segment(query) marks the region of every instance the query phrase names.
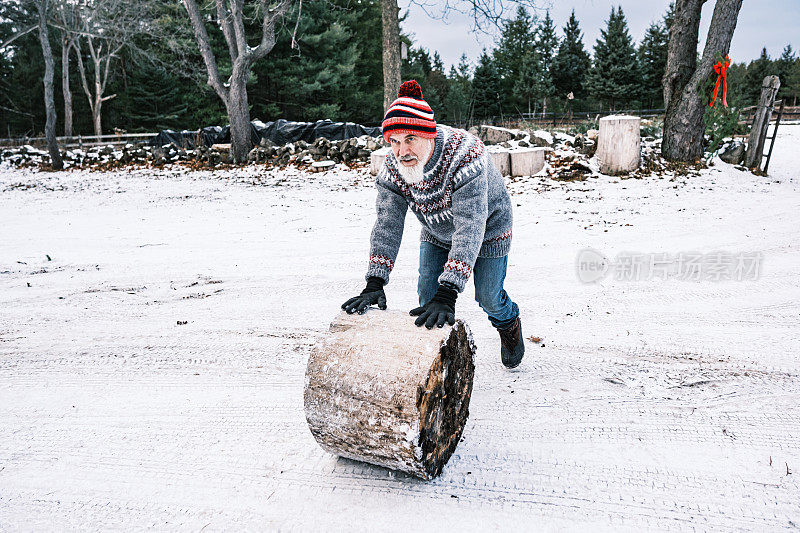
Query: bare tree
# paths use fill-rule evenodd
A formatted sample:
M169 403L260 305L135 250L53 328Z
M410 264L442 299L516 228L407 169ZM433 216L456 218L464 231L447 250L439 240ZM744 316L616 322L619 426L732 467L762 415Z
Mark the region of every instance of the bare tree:
M697 63L697 48L701 10L706 0L676 0L674 20L671 26L666 71L662 82L666 107L662 155L669 160L682 161L696 161L703 156L704 116L706 105L705 83L714 75L714 65L718 58L728 55L742 0L717 0L708 32L702 58Z
M474 31L486 33L492 28L500 28L506 17L506 13L520 5L535 10L539 10L538 4L543 3L549 6L551 2L547 0L540 2L536 0L446 0L441 4L437 4L439 13L434 13L429 9L434 6L426 0L411 0L412 4L419 6L428 16L444 20L450 12L456 12L468 14L472 21ZM386 111L396 97L401 75L400 32L398 15L399 9L397 0L381 0L382 16L384 94L384 109Z
M78 65L81 85L87 98L92 115L95 135L102 135L102 104L116 96L105 94L113 62L124 47L131 43L134 35L145 30L143 12L146 5L142 2L132 2L128 0L82 0L75 18L73 32L77 37L74 42L78 57ZM85 60L91 68L92 80L91 85L88 78ZM86 43L88 55L84 56L82 42Z
M49 6L49 0L37 0L36 6L38 10L39 19L38 30L45 66L45 72L43 80L44 88L44 96L46 112L46 119L45 134L53 170L60 170L64 167L56 138L55 130L57 117L55 108L53 84L54 72L54 62L48 34L47 21Z
M196 39L208 74L207 82L215 91L225 105L230 122L231 142L231 153L235 163L245 162L252 145L251 135L250 116L246 85L253 63L267 55L276 44L275 25L287 12L291 0L281 0L279 4L273 6L266 0L259 0L256 12L260 14L261 24L261 34L257 46L251 48L247 42L243 17L245 0L216 0L216 19L214 23L220 27L225 38L232 67L232 73L226 82L222 81L217 64L217 60L211 47L204 19L195 0L182 0L191 21Z
M72 93L70 85L70 56L71 52L77 52L76 43L77 34L69 28L77 28L77 19L76 4L67 0L54 0L57 11L58 22L61 24L61 68L62 76L61 80L64 105L64 135L70 138L73 134L73 120Z

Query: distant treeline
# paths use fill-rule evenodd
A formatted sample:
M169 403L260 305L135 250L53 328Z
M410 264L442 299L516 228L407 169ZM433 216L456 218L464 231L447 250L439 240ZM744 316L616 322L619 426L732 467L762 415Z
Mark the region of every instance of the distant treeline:
M484 50L473 68L465 54L457 65L446 68L437 52L415 47L408 37L403 37L410 49L402 66L402 79L417 79L440 122L470 124L495 116L510 118L527 113L663 107L661 81L665 68L672 6L658 22L651 23L638 47L630 35L622 8L613 8L591 55L584 46L581 27L575 12L559 32L548 13L538 18L519 8L514 19L506 21L493 50ZM296 12L285 19L272 52L255 64L247 87L252 118L267 121L282 118L301 121L325 119L377 125L382 117L381 10L379 0L331 0L304 3L299 20ZM148 1L154 31L135 36L111 61L106 95L117 95L102 104L103 130L119 129L134 132L203 127L227 123L226 109L205 81L207 76L185 12L179 2ZM41 134L45 121L42 81L44 66L37 32L29 32L0 50L0 137ZM800 61L788 44L780 57L772 60L763 49L761 57L748 63L734 62L728 70L728 103L734 107L756 104L762 80L768 74L781 76L781 95L795 106L800 88ZM92 63L84 46L69 63L75 134L93 134L92 117L80 78L77 59L84 61L87 79L93 80ZM26 11L26 3L3 2L0 8L0 44L7 41L22 29L37 22L35 11ZM64 100L60 89L62 37L56 25L49 33L56 62L56 100L59 135L63 134ZM217 59L226 57L223 34L219 31L210 35ZM230 64L220 63L220 72L230 73Z

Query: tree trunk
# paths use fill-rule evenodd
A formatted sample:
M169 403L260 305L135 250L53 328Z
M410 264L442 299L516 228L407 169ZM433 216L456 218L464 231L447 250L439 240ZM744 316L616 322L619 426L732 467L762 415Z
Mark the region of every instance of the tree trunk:
M699 160L703 155L703 141L705 129L704 118L705 109L708 104L704 90L704 85L714 73L713 67L718 57L723 57L728 54L732 37L743 0L717 0L707 36L705 48L700 63L696 65L697 36L699 32L700 12L704 0L680 0L676 3L675 21L672 25L668 50L667 69L663 82L665 100L667 104L662 145L662 155L669 160L690 162Z
M72 138L73 132L72 95L70 87L70 76L69 67L70 63L69 54L72 46L70 38L64 33L62 36L62 54L61 58L62 74L62 89L64 104L64 135Z
M475 345L468 327L461 319L451 326L429 330L415 326L405 312L371 310L365 315L347 315L343 311L331 325L331 335L314 348L307 365L304 396L305 415L313 436L324 450L337 455L403 471L424 479L430 479L438 475L455 450L466 424L473 382Z
M101 136L102 134L101 120L102 98L96 97L94 103L92 107L92 114L94 134L96 136Z
M706 0L678 0L675 7L674 22L670 28L667 62L662 83L665 107L669 107L673 95L682 91L692 76L696 68L699 27L702 7Z
M56 122L57 118L54 99L54 90L53 86L54 72L54 62L50 45L46 21L48 6L48 0L41 0L38 5L39 9L39 35L45 66L45 70L43 82L44 86L44 96L46 111L46 118L45 135L47 140L48 150L51 160L53 170L62 170L63 164L56 138Z
M102 135L101 118L101 112L103 99L102 94L101 75L100 70L102 61L95 61L95 103L92 109L93 115L94 133L97 137Z
M397 0L381 0L382 12L383 58L384 98L384 112L386 112L397 96L397 92L401 83L401 67L400 46L399 25Z
M231 77L227 111L229 116L231 140L231 155L234 163L239 164L246 163L248 154L252 147L250 116L246 83L249 66L235 65Z

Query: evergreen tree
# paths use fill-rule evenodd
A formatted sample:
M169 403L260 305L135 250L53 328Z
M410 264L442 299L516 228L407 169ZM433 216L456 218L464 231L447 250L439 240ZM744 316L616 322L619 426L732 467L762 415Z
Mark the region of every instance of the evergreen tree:
M581 31L573 9L570 17L563 29L564 35L553 63L552 72L553 82L557 98L566 98L568 94L572 93L577 103L585 98L586 94L584 88L586 77L591 66L591 58L584 48Z
M524 103L521 98L514 94L514 87L519 78L522 61L528 51L534 47L535 41L535 36L533 28L533 20L524 7L518 6L515 18L505 22L499 40L493 54L493 62L501 79L501 86L500 90L503 106L507 109L522 109Z
M668 40L668 29L661 23L652 23L648 28L638 50L642 79L642 90L641 94L644 105L649 108L663 107L663 94L662 81L666 68Z
M252 117L264 120L280 118L311 121L326 119L376 123L382 114L382 93L368 87L369 77L358 76L359 64L371 59L362 57L358 25L364 22L364 12L354 8L348 0L338 0L338 10L324 3L310 3L303 7L293 45L293 26L285 29L279 34L273 51L253 68L251 99L253 106ZM364 3L359 8L367 11L375 22L380 20L380 9L378 4Z
M448 74L449 90L448 96L446 102L446 110L447 118L453 123L458 126L464 126L469 120L471 97L471 83L468 73L468 65L466 65L466 55L462 55L461 60L460 67L465 66L467 68L466 75L462 75L463 70L460 68L458 70L452 65Z
M791 86L790 79L791 72L797 59L790 43L786 45L780 57L776 62L777 75L780 77L781 85L778 96L780 98L785 98L791 96L796 89Z
M773 67L773 63L768 54L766 48L762 48L760 56L757 60L752 61L748 66L744 82L743 92L746 99L747 105L756 105L759 99L764 78L769 75L776 74Z
M485 118L496 116L500 116L502 112L501 93L503 84L503 80L500 75L492 57L487 54L485 49L480 56L479 63L475 70L473 81L473 92L474 114L476 117Z
M538 51L534 49L528 51L523 58L519 74L513 89L514 93L525 103L527 113L535 113L537 110L535 104L532 108L532 103L538 102L542 102L544 111L545 100L552 92L552 85L549 75L545 72L544 67L545 63L539 55Z
M628 31L627 25L622 8L612 9L605 31L601 29L601 36L597 41L594 48L594 65L589 75L588 84L589 92L598 100L604 103L608 108L613 110L629 104L638 98L640 86L640 72L633 43Z
M535 35L536 35L534 43L535 54L528 54L527 59L529 72L534 73L537 71L540 73L538 82L540 94L539 97L542 101L543 107L543 113L547 111L547 100L555 94L555 89L553 79L553 59L559 46L559 40L556 34L556 28L547 10L544 20L538 26ZM540 65L533 65L532 61L538 61ZM523 59L523 66L526 60Z
M792 66L789 70L787 77L787 86L789 87L789 91L786 96L787 98L791 98L791 101L787 101L787 105L796 106L800 92L800 58L796 58Z
M747 66L743 63L731 63L727 70L727 99L729 106L739 108L749 105L746 101L746 97L743 93L745 76L746 76Z

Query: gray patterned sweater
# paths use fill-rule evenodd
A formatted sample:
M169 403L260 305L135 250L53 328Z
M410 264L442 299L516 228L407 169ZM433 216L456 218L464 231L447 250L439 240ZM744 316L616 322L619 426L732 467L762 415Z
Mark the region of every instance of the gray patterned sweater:
M389 154L376 179L377 191L377 219L371 235L370 258L366 278L372 276L381 277L387 284L401 243L406 213L410 207L422 224L421 239L449 250L448 259L438 281L453 283L461 293L472 272L477 257L504 257L509 251L512 233L512 214L510 198L501 175L493 163L480 139L465 131L438 124L433 153L425 166L423 180L414 184L406 182L399 173L393 152Z

